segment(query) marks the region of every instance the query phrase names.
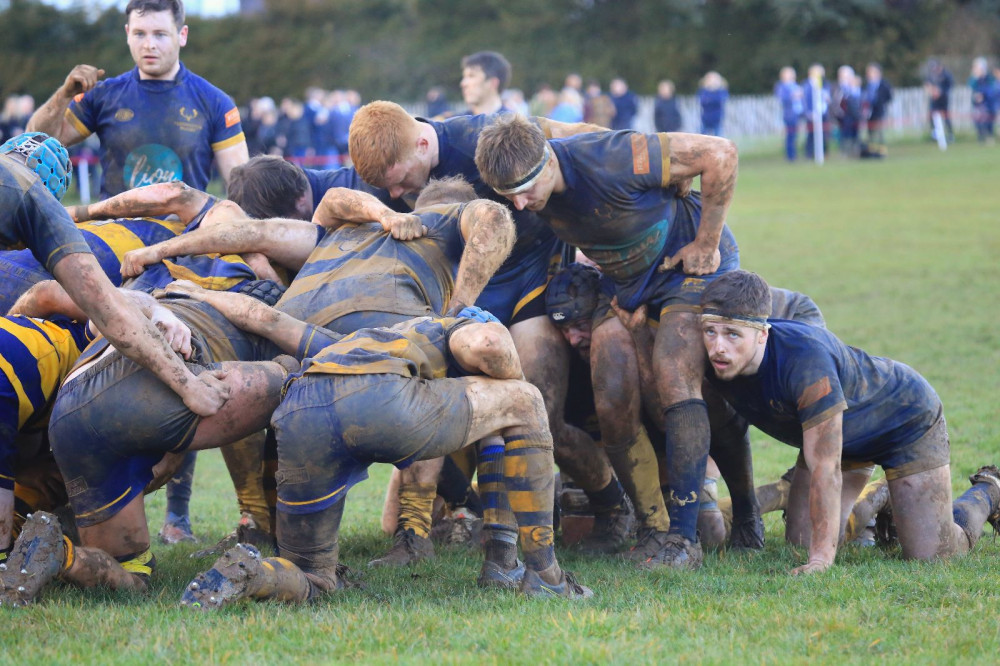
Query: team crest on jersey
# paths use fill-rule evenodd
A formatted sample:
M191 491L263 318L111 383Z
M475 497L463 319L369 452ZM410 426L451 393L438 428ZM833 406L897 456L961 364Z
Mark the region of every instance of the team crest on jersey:
M182 180L183 176L183 168L181 160L173 150L166 146L159 144L146 144L133 150L126 158L123 170L123 176L126 187L130 189L152 184Z
M122 108L117 110L114 117L116 121L123 122L127 122L133 119L135 115L134 111L130 109L126 108Z
M174 122L180 130L188 132L199 132L204 128L204 124L199 119L199 113L197 109L184 107L180 107L179 114L182 120Z
M198 111L195 109L188 109L185 107L181 107L179 111L180 116L186 121L189 122L193 121L194 119L198 117Z
M699 292L704 290L705 286L705 280L700 278L690 278L685 278L681 285L681 290L687 292Z

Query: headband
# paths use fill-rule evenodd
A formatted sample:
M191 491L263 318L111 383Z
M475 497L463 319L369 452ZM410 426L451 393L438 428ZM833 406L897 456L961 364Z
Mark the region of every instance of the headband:
M515 182L499 187L493 188L497 193L503 195L511 195L518 194L530 188L534 185L548 161L550 156L550 149L546 142L540 161L524 176Z
M719 323L728 323L737 325L750 327L758 330L765 331L769 329L770 325L767 321L767 317L762 317L750 315L744 315L721 311L716 308L704 308L701 316L702 322Z

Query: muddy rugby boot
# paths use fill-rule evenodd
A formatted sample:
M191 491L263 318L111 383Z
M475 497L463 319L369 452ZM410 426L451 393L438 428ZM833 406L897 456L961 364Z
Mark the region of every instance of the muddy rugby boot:
M395 567L407 566L423 559L431 559L435 557L434 546L429 538L419 536L411 529L398 528L394 536L394 544L385 555L369 562L368 567L397 566Z
M700 568L703 560L703 551L699 541L692 542L679 534L670 534L666 537L664 546L655 554L639 565L649 569L664 567L683 569L696 570Z
M1000 469L994 465L989 465L981 467L976 473L969 476L970 483L974 485L979 483L992 484L1000 494ZM994 510L986 520L993 527L995 534L1000 532L1000 501L995 506Z
M612 554L624 550L626 542L635 534L636 520L632 504L627 495L624 495L622 503L614 509L605 511L595 511L593 530L579 544L580 549L590 554Z
M760 550L764 549L765 531L764 524L760 513L754 512L753 514L739 519L734 518L730 533L729 546L735 550Z
M241 518L235 530L211 547L194 552L189 557L196 559L212 556L219 556L239 543L253 545L265 556L277 554L278 550L275 536L269 532L257 526L256 522L249 513L242 513Z
M526 571L524 563L518 559L514 567L510 569L504 568L501 564L485 559L477 580L477 585L482 588L516 589L520 587Z
M578 583L571 572L561 571L561 578L559 584L551 584L544 581L537 571L527 569L525 573L519 590L527 596L535 598L565 598L575 600L581 600L591 598L594 594L592 590Z
M165 544L175 544L183 542L197 542L196 538L193 534L188 516L179 517L174 514L168 513L167 517L158 535L160 540Z
M623 556L627 559L639 563L644 562L657 553L666 543L668 532L646 527L639 530L637 538L637 543Z
M204 610L213 610L243 598L249 598L252 580L262 574L261 554L255 547L238 543L221 556L209 570L198 575L188 586L181 598L181 606Z
M448 517L442 518L440 522L431 529L430 538L434 543L445 545L462 545L472 548L482 547L482 530L483 520L465 507L459 507Z
M59 520L52 514L42 511L28 515L20 533L6 561L0 564L0 607L23 607L35 601L41 589L59 574L65 558L65 543Z

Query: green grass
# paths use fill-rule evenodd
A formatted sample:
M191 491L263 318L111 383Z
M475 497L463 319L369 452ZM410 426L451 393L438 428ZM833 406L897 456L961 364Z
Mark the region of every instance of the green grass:
M571 663L728 662L784 663L898 661L941 664L995 656L1000 648L998 545L987 535L967 559L935 564L902 562L897 554L844 548L831 572L801 580L785 573L803 560L804 552L783 545L780 517L770 515L766 551L754 555L710 554L699 573L642 572L620 562L561 554L562 562L597 592L589 603L535 602L474 587L479 558L453 550L411 570L366 572L366 589L345 591L306 608L252 603L207 616L182 611L175 605L186 582L211 562L189 560L190 546L155 546L160 565L148 596L54 587L39 605L18 612L1 611L0 644L11 658L44 663L202 661L216 663L297 662ZM849 162L835 158L822 168L761 157L745 158L729 221L741 245L743 264L778 285L808 292L821 305L831 329L851 344L910 363L928 377L943 399L952 439L952 475L956 495L968 486L966 476L984 462L1000 462L995 410L1000 386L1000 331L996 312L1000 279L995 150L960 143L942 155L932 144L896 145L887 161ZM342 535L342 560L357 568L388 545L376 527L387 467L372 467L372 480L352 490ZM218 453L201 455L192 507L196 533L206 543L231 530L239 515ZM794 461L794 449L757 436L754 447L758 482L773 480ZM162 491L147 502L152 532L158 529L163 513Z

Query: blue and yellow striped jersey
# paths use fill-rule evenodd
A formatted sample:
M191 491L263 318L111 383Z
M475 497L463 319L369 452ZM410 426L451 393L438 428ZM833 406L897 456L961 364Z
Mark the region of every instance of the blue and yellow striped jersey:
M438 379L446 377L452 365L448 342L452 333L459 328L473 322L469 319L420 317L389 328L374 328L362 329L321 350L315 357L304 361L301 374L314 374L358 375L363 374L394 374L406 377L429 379Z
M16 456L16 438L19 431L41 429L46 423L58 387L90 340L85 323L78 323L61 317L50 320L37 319L20 316L0 317L0 488L12 489Z
M326 233L277 305L278 309L301 320L326 327L343 315L363 311L376 311L417 317L441 313L454 288L454 276L464 248L460 220L465 204L433 206L418 214L428 231L423 237L410 241L398 241L376 223L346 225Z

